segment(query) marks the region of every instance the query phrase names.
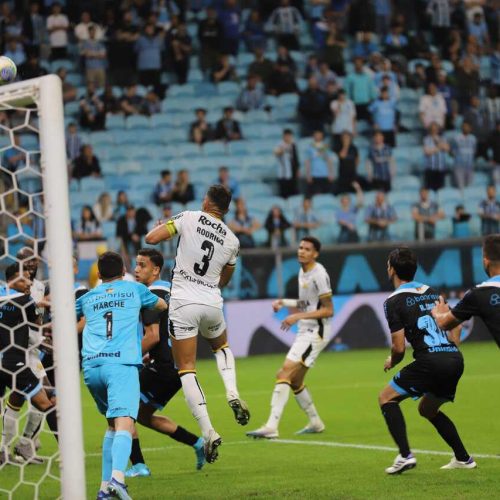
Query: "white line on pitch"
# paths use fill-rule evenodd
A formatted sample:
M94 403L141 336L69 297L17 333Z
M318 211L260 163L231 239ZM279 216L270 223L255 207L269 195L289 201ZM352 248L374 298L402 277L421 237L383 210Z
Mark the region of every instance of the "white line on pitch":
M286 444L330 447L356 449L389 452L398 452L396 448L387 446L371 445L325 441L310 441L291 439L252 440L252 439L241 441L230 441L222 443L224 446L233 445L246 445L261 442L268 442L278 444ZM451 456L451 452L433 450L413 449L412 452L428 455ZM171 445L171 446L148 448L144 448L143 451L148 452L159 452L171 449L177 449L183 447L180 445ZM500 460L500 455L473 453L474 458L493 459ZM86 457L100 457L102 453L87 453Z

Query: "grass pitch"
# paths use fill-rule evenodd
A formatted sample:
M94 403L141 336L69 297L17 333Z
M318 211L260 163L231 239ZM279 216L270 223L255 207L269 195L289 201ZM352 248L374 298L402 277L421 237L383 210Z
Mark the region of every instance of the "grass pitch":
M370 498L482 499L500 497L500 352L492 342L463 345L466 371L459 385L456 403L443 406L443 411L454 420L468 449L475 457L479 467L475 470L439 470L440 466L448 462L452 454L432 426L418 415L416 403L410 400L403 403L411 445L418 461L418 467L399 476L386 476L383 469L392 463L396 453L377 404L377 395L391 377L381 369L388 350L371 350L323 354L308 375L307 382L319 412L327 427L324 433L311 436L295 436L294 432L305 426L306 419L291 395L283 417L278 441L263 441L246 438L244 430L256 428L266 421L275 374L283 359L283 354L237 360L240 393L250 406L252 417L248 427L237 426L225 400L223 387L213 360L200 362L198 368L199 379L205 392L212 421L224 441L218 462L195 471L194 451L150 430L139 428L145 458L154 475L150 478L135 478L128 481L131 497L139 499L219 499L244 497L269 498L365 499ZM105 421L98 413L88 393L84 387L85 444L87 455L87 496L94 499L100 483L100 450ZM197 434L197 425L188 410L181 393L165 409L166 414ZM19 469L10 467L0 472L0 489L19 481ZM55 481L48 479L42 483L40 498L52 499L58 495ZM37 481L45 469L41 466L31 466L26 469L26 480ZM20 486L13 498L33 498L34 486ZM52 448L52 436L43 435L44 451Z

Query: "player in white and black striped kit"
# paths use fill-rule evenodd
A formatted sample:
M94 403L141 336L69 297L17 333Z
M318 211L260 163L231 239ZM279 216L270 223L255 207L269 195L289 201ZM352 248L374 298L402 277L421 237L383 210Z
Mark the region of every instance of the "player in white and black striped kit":
M321 433L325 427L317 412L311 396L304 384L304 380L308 370L331 339L331 328L330 319L333 315L332 293L329 276L326 270L317 260L322 245L316 238L307 236L301 240L298 250L298 260L301 265L299 276L299 299L279 299L273 303L273 308L276 312L283 307L291 307L300 311L290 315L282 322L282 329L287 330L298 321L298 331L296 339L292 345L278 374L271 402L271 412L267 423L258 429L247 433L248 436L259 438L275 438L279 437L278 426L284 409L289 397L290 387L293 391L297 402L309 418L308 424L297 434Z
M175 264L173 271L169 310L169 331L172 343L172 352L181 380L186 400L201 429L205 443L205 456L208 463L213 463L217 458L222 440L213 427L208 414L205 397L196 375L196 353L198 331L209 342L216 358L218 369L225 386L227 399L238 423L246 426L251 415L245 403L241 400L237 389L234 357L228 345L226 327L222 309L223 303L221 289L231 280L239 251L239 241L222 219L227 212L231 201L231 192L222 185L212 185L203 200L201 211L185 211L153 229L146 236L146 243L155 244L179 235Z

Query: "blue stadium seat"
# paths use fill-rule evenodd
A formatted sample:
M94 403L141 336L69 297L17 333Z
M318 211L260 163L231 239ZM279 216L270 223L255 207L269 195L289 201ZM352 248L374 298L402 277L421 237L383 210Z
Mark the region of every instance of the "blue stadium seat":
M260 229L254 232L253 235L254 240L255 244L259 247L268 245L267 244L268 238L268 233L266 229L262 228L260 228ZM263 218L262 220L260 220L261 224L263 224L264 220Z
M486 194L486 190L485 186L470 186L464 189L464 198L467 200L481 200L485 198Z
M101 145L111 145L115 143L114 136L113 132L105 131L101 131L97 132L93 132L89 135L89 139L90 143L94 146Z
M261 123L270 121L270 113L264 110L260 109L255 109L257 110L251 110L246 113L245 114L245 123Z
M115 236L116 232L116 222L114 221L103 221L101 224L102 232L104 237L107 238L111 238Z
M312 236L314 236L319 239L322 244L326 245L334 243L337 239L338 233L337 227L333 224L331 224L331 217L329 217L325 220L321 219L323 223L317 228L311 231Z
M166 144L176 144L179 142L185 142L188 138L188 133L185 129L179 128L171 128L167 129L163 129L163 138L162 142Z
M50 67L50 72L55 73L56 73L59 68L63 68L67 70L69 72L73 71L75 68L74 62L68 59L60 59L55 61L51 62Z
M78 114L80 109L80 105L78 101L73 101L64 104L64 111L66 115L76 115Z
M125 162L120 162L118 166L118 173L124 175L122 174L133 173L139 173L143 171L143 168L141 163L137 161L123 161Z
M229 81L224 81L226 82L221 82L216 85L218 92L219 96L232 96L232 97L236 96L240 93L241 89L239 84L237 82Z
M126 120L126 129L149 129L151 126L150 118L146 116L142 115L131 115Z
M197 144L188 142L184 142L182 143L176 143L175 146L169 146L169 148L173 148L174 156L180 157L195 156L203 154L201 150Z
M167 94L169 98L194 96L196 93L196 89L194 85L190 83L187 83L183 85L173 84L168 88L168 92Z
M272 117L273 121L286 122L295 120L297 116L297 112L296 108L290 107L281 107L279 108L273 108L272 113ZM284 125L283 128L287 128L287 125Z
M152 115L151 120L151 127L155 128L164 127L172 127L173 125L173 120L172 116L168 113L160 113Z
M125 127L125 121L123 116L119 115L109 114L106 118L106 128L109 130L124 129Z
M194 84L195 90L195 95L203 96L205 97L212 96L217 94L217 90L216 86L212 83L203 81L204 82L199 82Z
M439 191L439 199L441 203L452 202L457 204L462 202L462 194L460 190L452 187L445 187Z
M78 73L67 73L65 80L66 83L76 86L84 85L84 80L82 74Z
M117 175L118 171L115 164L114 171L114 175L108 175L105 179L105 185L107 190L119 191L120 190L128 191L130 188L130 179L126 176L121 176Z
M267 155L268 158L272 157L274 149L277 145L278 139L273 139L271 140L263 138L264 139L257 139L250 141L248 141L249 145L249 153L252 155Z
M190 69L188 75L188 81L191 83L195 83L202 82L203 80L203 75L201 70L199 69Z
M446 239L451 237L453 228L452 227L452 223L450 219L448 218L444 218L446 219L440 220L436 223L436 228L435 239L437 240L442 239Z
M243 140L239 141L231 141L229 144L230 153L233 155L243 155L247 154L247 152L251 151L250 147L251 141L246 140Z
M212 156L221 155L227 154L229 149L225 142L221 141L216 141L212 142L208 142L203 145L202 149L204 154L208 156Z
M425 67L427 67L430 65L430 61L426 59L411 59L413 60L409 61L408 69L410 73L414 73L415 69L415 67L417 64L421 64Z
M105 190L105 182L103 178L89 177L85 177L80 180L80 188L81 192L100 192Z
M278 98L278 106L281 107L291 107L296 108L298 104L299 98L298 94L294 93L287 93L285 94L281 94Z
M34 134L19 134L20 146L25 149L28 150L32 151L36 151L39 149L39 145L38 136Z
M273 192L272 187L268 184L260 182L254 182L252 183L245 183L241 184L241 192L243 197L248 200L263 196L268 196L273 197Z

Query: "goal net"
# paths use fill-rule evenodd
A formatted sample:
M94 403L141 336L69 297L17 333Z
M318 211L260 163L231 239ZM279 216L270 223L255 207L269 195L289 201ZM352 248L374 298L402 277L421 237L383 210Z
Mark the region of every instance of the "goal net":
M61 83L57 75L48 76L0 87L0 395L2 438L0 450L0 499L58 498L85 499L84 464L78 349L75 315L71 232L64 131L64 118ZM58 440L49 428L57 425ZM34 408L42 402L44 406L39 414Z

